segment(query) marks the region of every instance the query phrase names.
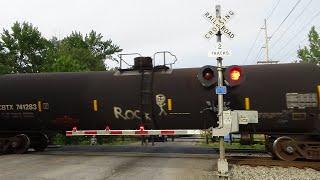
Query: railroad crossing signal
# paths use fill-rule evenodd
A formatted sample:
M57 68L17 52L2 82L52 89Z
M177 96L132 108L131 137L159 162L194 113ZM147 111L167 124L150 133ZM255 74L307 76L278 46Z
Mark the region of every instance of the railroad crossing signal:
M222 134L213 134L222 130L230 133L231 122L224 119L223 118L224 104L223 95L227 93L227 89L224 85L223 75L222 68L222 61L224 56L231 56L231 51L222 49L221 36L224 35L230 39L233 39L236 35L226 26L227 22L236 14L232 11L228 11L227 15L221 16L221 6L216 4L216 16L209 12L207 12L203 15L206 20L210 22L213 26L205 35L204 37L209 40L214 36L218 36L217 37L218 48L212 52L209 52L209 57L217 57L217 69L218 79L216 89L216 93L218 96L218 113L219 123L218 121L219 126L215 128L212 127L212 136L219 135L220 137L220 146L219 148L220 152L220 156L218 160L218 170L219 176L228 176L228 163L225 158L225 154L224 141ZM199 79L205 82L206 78L207 77L212 79L213 75L207 73L203 73L203 79ZM239 73L233 75L239 79L239 75L240 71L236 71Z
M232 11L228 11L228 13L223 16L219 17L214 16L212 13L208 12L207 12L203 15L206 20L210 22L213 26L205 35L204 37L209 40L210 39L217 34L220 29L220 32L230 39L232 39L236 36L235 35L226 25L233 16L234 18L235 13Z

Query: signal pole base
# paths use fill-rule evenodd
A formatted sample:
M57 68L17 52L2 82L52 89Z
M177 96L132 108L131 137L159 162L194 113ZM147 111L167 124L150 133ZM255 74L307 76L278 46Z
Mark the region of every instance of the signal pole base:
M227 177L229 176L228 172L229 173L228 167L228 163L226 159L220 159L219 157L218 161L218 165L217 163L218 167L218 176L221 177Z

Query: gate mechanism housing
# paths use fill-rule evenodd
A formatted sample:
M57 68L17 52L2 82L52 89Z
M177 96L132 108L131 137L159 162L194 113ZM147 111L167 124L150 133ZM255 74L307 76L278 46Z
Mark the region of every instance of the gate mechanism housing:
M258 123L258 113L257 111L239 110L229 111L231 110L227 111L223 111L223 115L222 113L223 119L223 127L221 128L212 128L212 136L224 136L229 134L230 133L235 133L239 131L239 124L246 125L250 123Z

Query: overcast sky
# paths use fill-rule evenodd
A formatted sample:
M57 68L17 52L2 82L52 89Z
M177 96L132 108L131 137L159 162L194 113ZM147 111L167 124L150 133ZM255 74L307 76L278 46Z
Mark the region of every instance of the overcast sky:
M235 64L255 64L258 59L263 61L264 53L258 56L264 40L264 31L260 32L258 40L248 58L246 58L260 29L263 25L263 20L270 15L279 0L170 0L1 0L0 23L0 28L8 28L16 21L27 21L38 27L45 37L55 36L61 39L75 30L85 33L94 30L100 33L107 39L111 39L127 53L137 52L150 57L157 51L167 50L177 55L178 61L175 67L197 67L208 64L216 64L215 58L208 58L208 52L215 48L215 38L209 41L203 37L212 25L204 19L203 14L207 11L213 11L216 1L221 2L223 15L228 10L233 10L237 15L226 25L237 35L233 41L223 37L224 48L232 50L232 56L225 58L224 64L228 65ZM319 10L320 0L302 0L279 29L280 24L299 0L280 0L279 4L272 15L268 20L268 26L269 36L273 35L270 41L270 57L281 62L289 62L296 58L296 50L307 43L306 38L309 30L313 24L320 30L320 17Z

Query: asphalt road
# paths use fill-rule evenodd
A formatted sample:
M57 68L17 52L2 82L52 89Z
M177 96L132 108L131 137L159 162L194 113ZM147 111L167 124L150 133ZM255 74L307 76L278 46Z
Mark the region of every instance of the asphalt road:
M93 147L87 146L72 146L50 149L41 153L35 152L31 152L21 155L4 155L0 156L0 180L15 179L31 180L35 179L39 180L64 179L68 180L79 179L101 180L104 179L134 179L158 180L171 179L175 180L202 179L216 179L214 171L216 168L216 160L218 155L213 149L194 146L194 142L188 140L184 142L174 142L158 143L154 146L149 145L141 147L138 143L125 146L97 146Z

